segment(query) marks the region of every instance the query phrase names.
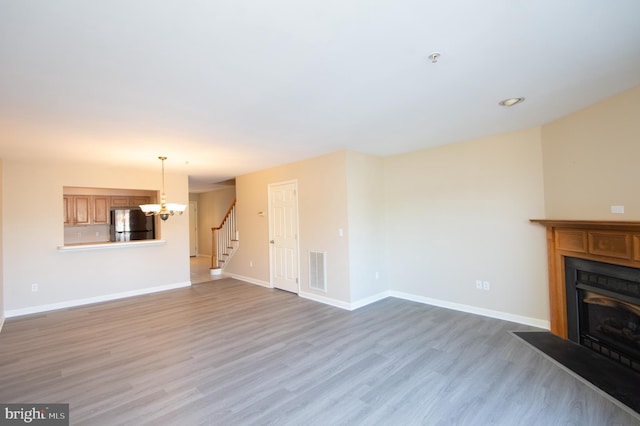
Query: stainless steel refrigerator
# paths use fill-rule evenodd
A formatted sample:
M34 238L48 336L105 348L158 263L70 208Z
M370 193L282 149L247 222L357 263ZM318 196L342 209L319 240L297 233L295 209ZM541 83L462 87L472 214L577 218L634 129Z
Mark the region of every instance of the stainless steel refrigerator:
M147 216L138 208L133 208L129 209L112 209L110 219L111 241L116 242L123 241L144 240L155 239L155 223L154 216Z

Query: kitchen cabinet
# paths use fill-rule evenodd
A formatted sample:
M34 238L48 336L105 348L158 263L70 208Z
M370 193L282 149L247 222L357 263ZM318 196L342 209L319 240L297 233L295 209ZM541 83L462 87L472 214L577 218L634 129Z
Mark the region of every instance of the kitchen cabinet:
M80 225L109 224L110 197L106 196L78 195L63 195L64 221L64 225Z
M110 210L112 207L119 208L135 208L142 204L148 204L151 200L151 196L133 196L125 195L121 196L105 195L79 195L63 194L64 226L110 224Z
M110 214L110 197L106 196L92 196L93 201L92 206L93 207L91 215L92 223L95 224L109 224Z
M142 204L148 204L151 199L147 196L111 196L111 207L136 207Z
M111 196L111 205L114 207L129 207L129 197L127 196Z
M67 225L71 225L73 222L73 196L64 195L63 198L63 210L64 224Z
M142 204L149 204L150 202L150 198L146 196L133 196L128 198L130 198L131 205L132 207L136 207Z
M72 208L72 225L90 225L90 196L77 195L73 197Z

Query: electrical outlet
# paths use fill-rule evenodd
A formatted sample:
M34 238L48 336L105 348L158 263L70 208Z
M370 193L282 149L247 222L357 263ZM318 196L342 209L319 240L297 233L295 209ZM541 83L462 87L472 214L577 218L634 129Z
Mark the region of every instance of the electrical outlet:
M488 291L490 290L490 283L488 281L484 281L483 280L482 285L483 290Z
M252 259L249 263L249 265L252 269L253 267L253 263Z
M379 272L375 272L375 278L376 280L379 279Z
M33 292L37 292L38 290L38 285L37 283L33 283L31 286L31 291Z
M481 290L483 289L483 285L482 280L476 280L475 285L476 283L476 289L480 289Z

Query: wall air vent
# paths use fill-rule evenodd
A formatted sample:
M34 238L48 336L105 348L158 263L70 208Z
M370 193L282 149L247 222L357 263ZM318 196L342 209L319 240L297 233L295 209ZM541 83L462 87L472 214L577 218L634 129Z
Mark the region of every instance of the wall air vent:
M310 289L326 292L327 291L326 278L326 266L325 262L326 256L326 252L309 251L309 283Z

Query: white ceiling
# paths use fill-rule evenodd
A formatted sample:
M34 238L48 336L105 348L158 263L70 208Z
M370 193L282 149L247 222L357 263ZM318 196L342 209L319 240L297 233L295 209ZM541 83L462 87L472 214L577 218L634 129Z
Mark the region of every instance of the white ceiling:
M0 157L16 159L41 156L49 161L70 160L159 169L158 155L167 155L166 168L189 172L191 191L211 189L211 183L249 172L346 148L379 155L391 155L543 124L640 84L640 1L636 0L300 0L109 0L0 0ZM526 102L511 108L498 107L500 99L524 95ZM442 52L439 62L433 65L426 57L433 51Z

